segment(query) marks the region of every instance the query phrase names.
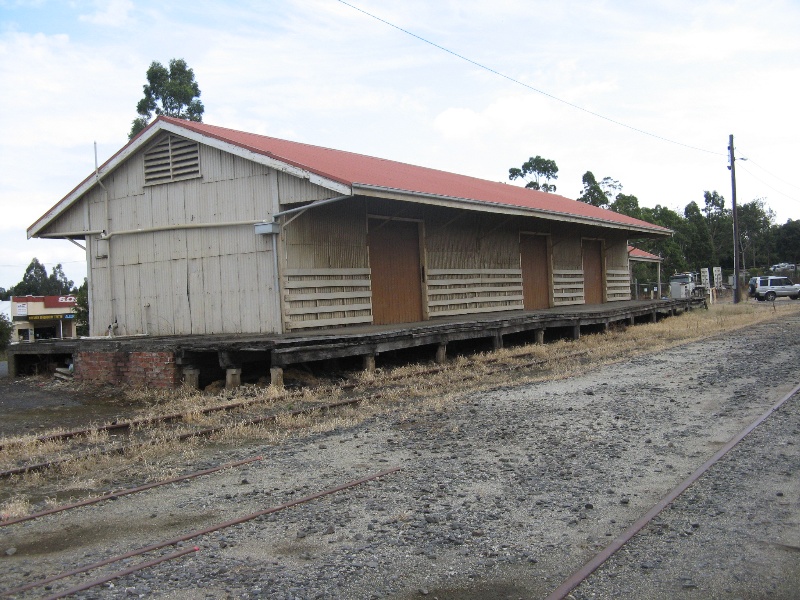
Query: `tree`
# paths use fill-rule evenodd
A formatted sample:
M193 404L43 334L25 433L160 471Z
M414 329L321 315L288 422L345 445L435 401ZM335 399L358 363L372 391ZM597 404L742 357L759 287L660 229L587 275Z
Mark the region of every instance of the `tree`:
M533 176L533 179L528 181L525 187L531 189L547 192L556 192L556 185L548 183L552 179L557 179L558 168L554 160L546 159L538 155L535 157L531 157L523 164L521 168L513 168L509 169L509 180L514 180L518 178L526 179Z
M711 264L715 266L723 265L732 267L733 262L732 211L725 207L725 199L715 191L711 192L705 191L703 212L712 241L713 253L710 259Z
M773 234L775 238L777 259L789 262L793 264L800 262L800 220L793 220L789 219L784 225L775 227Z
M686 272L688 268L683 247L685 237L683 233L685 219L675 211L657 204L655 208L642 208L642 219L648 222L668 228L675 232L674 236L664 239L648 241L644 240L637 244L644 250L663 257L663 269L665 273Z
M686 260L692 270L697 271L702 268L711 266L709 262L713 255L713 245L707 222L701 210L696 202L692 201L684 209L685 220L680 230Z
M0 313L0 351L4 351L9 345L13 329L13 324L5 314Z
M618 193L613 203L609 207L612 211L639 219L642 219L642 210L639 205L638 198L634 195L629 195Z
M195 79L193 70L189 68L183 59L172 59L169 64L169 70L157 61L152 62L146 73L148 84L143 86L144 96L137 104L137 112L140 116L133 121L129 139L134 137L147 126L153 113L194 121L201 122L204 107L199 98L201 92Z
M767 266L771 253L771 229L774 218L774 212L765 205L763 199L756 199L737 207L737 211L740 249L742 257L742 268L746 269L746 260L750 258L750 268L755 267L759 263Z
M45 266L40 263L37 258L33 258L26 270L21 281L8 290L9 295L19 296L32 295L37 296L62 295L74 293L74 282L67 278L60 263L53 267L51 274L48 276Z
M85 277L83 284L78 289L76 293L76 305L74 309L76 330L77 335L81 336L85 336L89 335L89 312L88 289L88 281Z
M610 193L606 191L596 179L591 171L588 171L583 175L582 180L584 187L583 192L576 200L599 207L607 207L609 203ZM611 178L605 178L604 182Z

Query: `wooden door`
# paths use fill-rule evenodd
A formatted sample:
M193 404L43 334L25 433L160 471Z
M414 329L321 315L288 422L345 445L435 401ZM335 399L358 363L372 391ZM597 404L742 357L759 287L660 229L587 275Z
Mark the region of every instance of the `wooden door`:
M419 227L417 222L370 219L368 240L371 275L373 324L382 324L416 322L423 320L423 311Z
M548 257L547 238L541 235L520 235L520 251L523 288L523 301L525 310L536 310L550 307L550 296L551 280Z
M600 240L583 240L582 246L584 281L584 292L585 304L603 304L603 269L602 246Z

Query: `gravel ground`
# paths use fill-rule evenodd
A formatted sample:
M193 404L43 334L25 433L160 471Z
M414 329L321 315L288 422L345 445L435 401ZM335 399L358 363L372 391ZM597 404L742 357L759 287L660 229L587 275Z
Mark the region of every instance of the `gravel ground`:
M798 382L800 317L604 366L583 376L468 395L434 409L412 415L399 411L351 428L273 446L245 447L209 458L209 465L263 453L264 460L244 467L0 530L0 590L298 498L398 465L402 470L358 487L193 540L201 551L78 595L87 598L381 598L400 600L427 597L441 600L543 598ZM575 598L797 598L800 587L800 454L795 444L800 426L800 400L793 399L571 595Z

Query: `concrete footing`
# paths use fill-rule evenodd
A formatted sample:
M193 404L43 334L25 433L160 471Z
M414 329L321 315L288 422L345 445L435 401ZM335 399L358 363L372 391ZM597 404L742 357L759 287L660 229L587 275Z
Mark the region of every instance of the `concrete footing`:
M271 385L277 388L284 388L284 380L283 376L284 372L282 367L270 367L270 377Z
M200 369L195 367L187 367L182 368L183 379L183 383L185 387L195 390L200 389Z
M227 368L226 371L226 383L225 387L228 389L235 388L241 386L241 378L242 368Z
M371 373L375 371L376 367L376 358L374 354L370 354L362 356L362 367L365 372Z
M436 349L435 362L437 364L442 364L446 362L447 358L446 350L447 348L447 344L439 344Z

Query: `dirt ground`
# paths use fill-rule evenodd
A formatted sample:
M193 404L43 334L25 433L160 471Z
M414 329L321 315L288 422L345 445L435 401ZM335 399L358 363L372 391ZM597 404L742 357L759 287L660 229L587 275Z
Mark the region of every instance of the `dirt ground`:
M58 428L84 427L88 424L110 421L121 417L137 406L117 396L113 388L92 388L91 393L79 387L71 385L64 385L50 377L30 377L11 379L7 375L0 378L0 436L19 435Z
M413 400L386 406L384 413L359 423L272 443L242 440L233 447L217 447L185 466L190 470L259 455L265 459L243 467L0 530L0 591L58 572L301 497L398 465L401 470L363 486L192 540L201 551L92 590L90 597L186 600L199 598L364 599L512 600L544 597L716 452L728 440L798 384L800 314L796 313L734 332L597 366L572 377L459 393L417 406ZM695 600L699 598L796 600L800 582L800 402L796 397L767 421L571 595L574 600L629 599ZM56 422L72 410L95 415L101 405L111 418L126 409L39 379L0 383L0 397L23 429Z

